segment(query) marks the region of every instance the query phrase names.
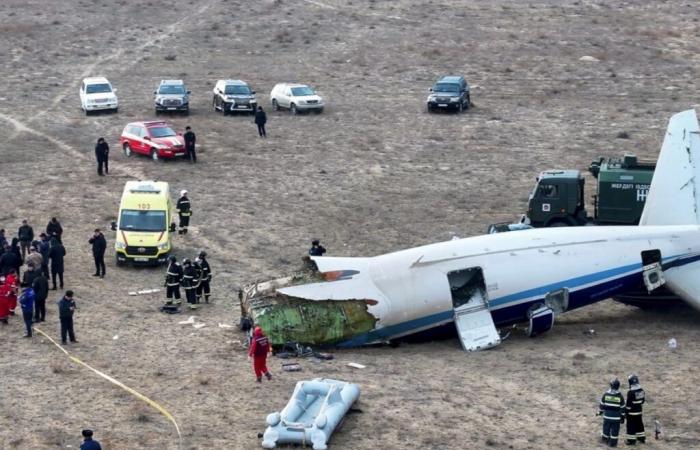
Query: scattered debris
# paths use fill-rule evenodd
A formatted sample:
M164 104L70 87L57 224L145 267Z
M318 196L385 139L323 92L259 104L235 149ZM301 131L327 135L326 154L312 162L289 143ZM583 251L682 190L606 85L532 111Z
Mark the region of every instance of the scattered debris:
M114 335L112 339L115 340L119 339L119 335Z
M595 330L593 329L589 329L583 332L584 335L592 336L595 336L596 334Z
M145 289L134 291L132 291L128 292L128 295L133 296L139 295L143 295L157 293L161 291L162 290L157 288L155 289Z
M669 349L674 350L677 348L677 340L674 338L670 338L667 344Z
M193 326L195 329L200 329L206 325L205 323L197 323L193 324Z
M358 363L352 362L348 363L347 362L347 366L354 367L352 368L362 369L366 368L366 366Z
M630 137L629 133L625 131L622 131L617 133L616 138L621 139L629 139Z
M579 58L579 61L592 62L597 62L601 61L599 59L592 56L586 55Z
M654 435L656 440L659 440L662 433L662 430L660 422L657 418L654 418L653 422L654 424Z
M302 370L301 364L297 363L283 363L282 366L282 370L288 372L297 372Z
M189 316L189 317L186 321L182 321L178 323L184 325L187 324L194 324L196 316Z
M664 90L671 91L678 90L679 88L675 86L668 86L664 88Z
M218 324L219 328L230 329L234 328L234 326L232 325L221 323Z

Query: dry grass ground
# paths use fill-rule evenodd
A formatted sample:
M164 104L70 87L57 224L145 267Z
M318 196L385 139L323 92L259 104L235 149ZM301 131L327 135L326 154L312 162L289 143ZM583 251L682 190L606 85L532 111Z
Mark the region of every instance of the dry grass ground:
M522 449L596 448L600 420L594 416L596 403L610 376L638 372L648 392L647 427L655 416L664 424L665 440L648 444L648 449L684 449L700 447L698 378L700 326L696 312L647 313L608 301L564 316L549 335L527 340L519 331L496 350L465 355L456 340L336 352L336 360L317 364L304 360L302 374L280 373L278 360L269 361L276 380L256 387L237 331L217 327L238 322L235 288L253 280L282 274L295 267L311 236L321 238L333 255L371 255L484 231L488 223L513 219L522 211L536 172L551 167L584 168L594 157L632 152L651 158L656 156L669 115L697 104L700 24L693 2L603 1L479 2L475 1L209 0L64 0L5 0L0 3L0 168L0 226L13 230L27 217L38 230L55 214L66 228L67 286L78 293L76 329L80 343L69 348L83 360L153 398L174 414L183 429L183 448L257 449L266 413L284 406L298 377L328 376L360 383L362 414L351 415L331 443L335 449L466 448ZM173 429L163 417L134 398L74 364L44 339L22 340L21 321L0 328L0 449L76 448L81 427L93 427L106 449L176 449ZM125 180L153 178L169 181L173 190L189 189L194 208L192 233L174 244L179 258L207 249L214 271L215 303L196 312L203 329L177 324L186 317L159 314L160 296L128 297L131 289L160 286L164 270L116 268L110 259L106 280L93 279L88 239L94 226L106 227L115 216ZM196 167L180 161L155 164L145 157L123 157L116 142L125 123L154 117L150 94L159 79L184 77L194 94L191 117L169 119L178 130L192 124L201 144ZM211 110L211 90L217 78L247 79L267 106L269 89L278 81L295 80L313 84L329 103L322 116L269 113L269 139L259 140L249 116L223 117ZM465 74L473 87L474 109L462 115L425 113L424 101L431 82L447 72ZM120 113L85 117L78 105L78 82L86 75L105 75L119 88ZM92 148L98 136L105 136L112 147L110 177L97 178ZM43 328L55 336L59 330L53 302ZM679 349L672 353L664 347L670 336L679 339ZM349 360L368 365L360 371L345 366ZM593 327L596 337L582 334Z

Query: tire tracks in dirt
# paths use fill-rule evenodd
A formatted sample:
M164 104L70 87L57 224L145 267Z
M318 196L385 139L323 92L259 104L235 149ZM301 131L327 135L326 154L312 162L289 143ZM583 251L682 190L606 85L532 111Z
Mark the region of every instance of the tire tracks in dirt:
M321 8L339 11L343 10L368 17L376 17L405 22L410 23L420 23L420 21L405 18L397 15L393 15L376 12L360 12L351 8L348 8L344 6L335 6L315 0L303 0L304 2Z

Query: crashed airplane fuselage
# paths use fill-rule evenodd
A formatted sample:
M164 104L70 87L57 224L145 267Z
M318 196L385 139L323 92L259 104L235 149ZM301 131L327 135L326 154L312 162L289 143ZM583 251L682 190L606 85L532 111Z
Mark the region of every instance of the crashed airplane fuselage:
M497 345L501 340L495 327L528 321L530 336L550 330L556 315L600 301L633 288L643 281L650 290L666 282L669 288L693 305L700 305L700 186L700 163L697 168L693 163L700 160L700 140L695 112L691 110L675 115L670 122L640 225L636 227L582 227L538 229L481 236L433 244L369 258L313 257L319 274L311 280L282 279L245 288L242 304L246 313L264 328L275 344L287 341L344 346L354 346L388 341L454 321L465 350L477 350Z

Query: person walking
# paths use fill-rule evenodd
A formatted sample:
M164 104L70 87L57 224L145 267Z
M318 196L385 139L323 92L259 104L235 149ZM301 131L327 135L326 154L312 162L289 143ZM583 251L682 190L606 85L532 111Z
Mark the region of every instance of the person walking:
M28 287L23 290L19 300L26 329L26 333L24 337L28 338L32 337L32 329L33 317L35 302L35 293L31 287Z
M37 276L33 279L32 288L35 294L35 305L34 322L45 322L45 312L46 314L45 303L48 295L49 287L48 280L41 271Z
M258 107L255 113L254 122L257 125L259 136L266 139L266 133L265 126L267 119L266 114L262 106L258 106Z
M257 382L261 382L263 374L270 380L273 378L266 367L266 362L267 356L271 349L268 339L264 334L261 328L259 326L254 329L253 338L249 348L249 358L252 358L253 362L253 367Z
M185 142L185 146L187 157L191 163L196 163L196 148L195 150L196 142L196 134L192 131L190 126L186 126L186 131L183 136Z
M98 276L104 278L106 273L106 269L104 260L104 256L106 249L107 245L106 240L103 234L99 228L94 230L94 234L89 240L89 242L92 246L92 251L95 264L96 271L92 276Z
M185 291L185 296L190 308L194 310L194 306L197 302L196 293L196 287L198 283L197 273L190 260L186 258L183 261L183 275L181 284Z
M627 421L626 432L626 443L629 445L634 445L638 442L645 443L646 438L642 415L642 411L645 400L645 392L639 384L639 380L637 375L633 374L628 377L629 389L627 393L626 410Z
M55 237L60 242L62 241L62 237L63 229L60 223L56 217L52 217L47 225L46 229L46 233L50 239Z
M611 447L616 447L618 442L620 425L624 423L625 417L625 400L619 390L620 386L619 380L615 377L610 382L610 388L603 395L600 401L599 408L599 415L603 414L603 428L601 437L603 442L605 442Z
M24 259L29 248L34 238L33 228L29 225L27 219L22 220L22 224L18 230L18 239L20 244L21 250L21 258Z
M76 304L73 298L74 294L72 290L67 290L62 298L58 302L61 336L62 344L67 344L67 336L73 343L77 342L74 331L73 316L76 309Z
M189 221L192 214L191 206L187 190L182 190L180 193L180 197L177 202L176 207L179 217L179 225L178 234L181 235L187 234L188 231Z
M100 137L97 141L95 148L95 153L97 164L97 172L99 176L103 176L103 171L104 169L104 174L108 174L108 168L109 146L103 137Z
M207 253L204 251L200 251L198 257L195 261L196 268L198 269L199 281L197 288L197 303L201 300L202 295L204 295L205 304L209 302L211 291L210 283L211 279L211 267L206 259Z
M86 430L82 430L82 435L84 440L79 449L80 450L102 450L99 442L93 439L93 431L88 429L84 429Z
M66 250L59 240L55 237L51 239L51 242L48 256L51 262L52 291L57 289L56 279L58 275L60 283L60 288L63 289L64 285L64 279L63 275L64 271L64 258L66 254Z
M40 239L37 244L38 250L42 257L41 270L45 277L48 279L49 275L49 260L48 256L50 245L48 237L46 233L40 233Z
M183 275L183 267L177 262L177 258L172 254L169 258L169 263L166 274L165 281L167 302L171 304L173 300L180 300L181 296L180 289L180 285Z

